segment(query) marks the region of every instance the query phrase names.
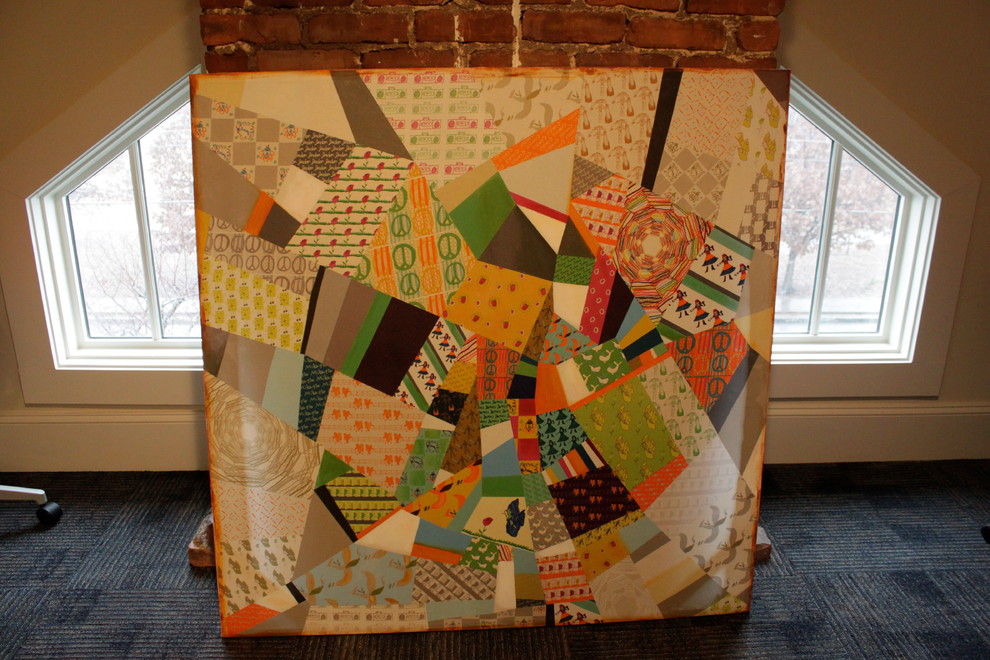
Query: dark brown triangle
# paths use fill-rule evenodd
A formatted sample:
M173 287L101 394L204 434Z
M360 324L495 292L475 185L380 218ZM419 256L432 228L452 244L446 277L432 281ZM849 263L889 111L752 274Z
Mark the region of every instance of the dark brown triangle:
M525 215L518 207L514 206L480 257L480 261L549 280L553 280L556 262L556 253Z
M444 471L454 474L481 458L480 419L480 410L476 386L472 386L471 390L466 400L441 466Z
M595 257L582 235L572 220L569 220L566 224L562 239L558 250L558 254L568 256L591 258Z

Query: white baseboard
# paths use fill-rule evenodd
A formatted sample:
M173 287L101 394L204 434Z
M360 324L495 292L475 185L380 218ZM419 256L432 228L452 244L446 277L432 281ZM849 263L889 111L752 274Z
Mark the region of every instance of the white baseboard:
M767 463L802 463L990 458L990 402L958 403L949 404L936 401L807 402L775 401L770 406L765 459ZM200 410L137 411L41 409L0 412L0 471L147 471L204 470L208 468L204 413Z

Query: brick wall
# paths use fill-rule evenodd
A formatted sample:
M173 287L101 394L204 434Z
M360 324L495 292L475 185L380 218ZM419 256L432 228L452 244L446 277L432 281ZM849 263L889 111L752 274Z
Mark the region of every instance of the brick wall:
M201 32L206 51L206 67L209 72L346 68L473 66L650 66L775 68L775 52L780 32L776 16L783 10L784 0L202 0Z

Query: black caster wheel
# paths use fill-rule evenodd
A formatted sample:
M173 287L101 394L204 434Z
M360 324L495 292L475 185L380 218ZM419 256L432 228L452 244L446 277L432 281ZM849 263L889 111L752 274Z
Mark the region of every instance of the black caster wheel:
M982 526L981 532L984 539L987 543L990 543L990 525Z
M57 523L61 517L63 512L60 506L54 502L50 501L40 505L36 513L39 520L43 523L50 525Z

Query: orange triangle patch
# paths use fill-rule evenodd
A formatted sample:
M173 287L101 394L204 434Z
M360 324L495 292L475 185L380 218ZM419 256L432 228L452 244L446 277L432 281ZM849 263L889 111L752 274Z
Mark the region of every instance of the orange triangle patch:
M256 603L252 603L240 610L224 619L222 632L225 637L235 636L252 627L280 613L279 612L262 606Z
M580 110L576 110L521 141L517 144L492 157L492 161L499 170L503 170L544 154L548 153L575 143Z
M422 495L404 508L408 512L441 527L447 528L467 500L473 489L481 482L481 464L477 462L468 466Z
M537 373L535 403L536 413L540 414L568 407L567 397L564 391L556 365L539 362L537 366Z

